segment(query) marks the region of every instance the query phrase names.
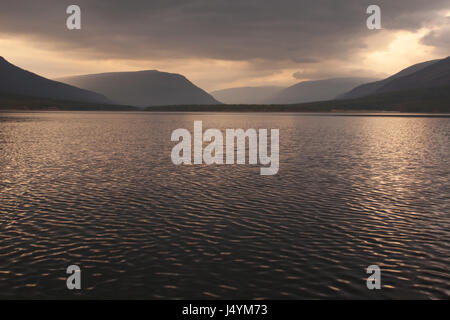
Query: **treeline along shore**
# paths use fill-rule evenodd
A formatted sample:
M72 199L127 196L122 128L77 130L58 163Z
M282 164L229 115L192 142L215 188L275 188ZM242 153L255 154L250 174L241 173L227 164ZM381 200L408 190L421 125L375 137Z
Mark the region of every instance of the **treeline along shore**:
M209 105L181 105L141 107L118 105L55 100L6 94L0 94L0 110L21 110L25 111L48 110L75 111L137 111L160 112L323 112L346 111L371 111L437 113L450 113L450 86L384 93L355 99L321 101L296 104L258 105L231 105L227 104Z

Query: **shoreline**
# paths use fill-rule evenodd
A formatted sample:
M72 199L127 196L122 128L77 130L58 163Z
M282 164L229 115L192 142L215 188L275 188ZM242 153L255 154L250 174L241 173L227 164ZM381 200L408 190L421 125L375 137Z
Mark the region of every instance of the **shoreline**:
M322 111L290 111L286 110L274 111L254 110L250 111L228 110L210 110L187 111L179 110L114 110L96 109L85 110L79 109L75 110L71 109L44 109L40 110L26 109L0 109L0 114L27 113L57 113L61 112L68 113L72 112L103 113L136 113L171 114L208 114L212 113L223 114L282 114L296 114L304 116L324 116L369 117L416 117L439 118L450 118L450 113L434 112L413 112L391 111L367 110L344 110Z

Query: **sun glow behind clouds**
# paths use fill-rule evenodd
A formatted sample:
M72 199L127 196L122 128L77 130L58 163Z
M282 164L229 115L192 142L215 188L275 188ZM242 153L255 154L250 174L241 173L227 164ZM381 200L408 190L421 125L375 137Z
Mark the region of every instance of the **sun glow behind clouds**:
M115 64L109 60L95 61L72 57L65 52L57 52L39 48L26 39L16 37L0 36L0 54L9 62L19 67L48 78L85 73L101 72L110 68Z
M293 71L281 70L277 72L265 73L251 68L248 61L234 61L211 59L198 59L190 58L182 59L148 60L89 59L77 56L72 53L51 51L40 48L32 41L16 37L0 36L0 54L11 63L22 68L45 77L53 79L61 77L84 74L108 72L155 70L181 74L185 76L195 84L208 91L227 87L253 85L278 84L290 84L293 80L291 76Z
M421 40L431 29L422 29L417 32L413 32L399 31L394 34L394 38L387 47L381 50L375 50L367 54L364 63L368 67L387 74L392 74L413 64L429 60L441 58L441 57L433 53L433 48L425 45L421 43Z

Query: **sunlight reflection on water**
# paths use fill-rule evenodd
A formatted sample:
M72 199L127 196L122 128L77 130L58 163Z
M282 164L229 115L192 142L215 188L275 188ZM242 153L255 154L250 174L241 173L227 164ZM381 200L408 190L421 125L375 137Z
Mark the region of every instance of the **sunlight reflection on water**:
M310 116L298 114L181 114L49 112L0 115L0 297L74 297L65 287L65 269L70 264L79 264L84 273L82 297L121 298L342 298L449 298L450 212L449 118L363 117ZM280 172L274 176L259 176L259 166L226 165L220 166L174 166L170 159L170 134L176 127L192 130L193 120L202 120L204 128L280 128ZM365 267L377 263L382 269L383 290L367 291Z

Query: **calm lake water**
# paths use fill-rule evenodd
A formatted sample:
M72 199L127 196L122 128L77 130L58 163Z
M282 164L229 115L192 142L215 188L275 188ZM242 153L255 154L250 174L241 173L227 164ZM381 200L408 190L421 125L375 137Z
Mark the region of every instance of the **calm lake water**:
M450 118L307 115L298 114L134 113L45 112L41 113L0 113L0 298L286 298L450 298ZM193 131L193 120L203 120L203 128L280 128L280 170L276 176L261 176L257 165L174 166L169 155L175 143L170 141L171 132L179 127ZM66 268L72 264L80 265L82 272L82 291L76 292L66 289ZM366 286L366 267L373 264L380 265L382 289L370 291Z

